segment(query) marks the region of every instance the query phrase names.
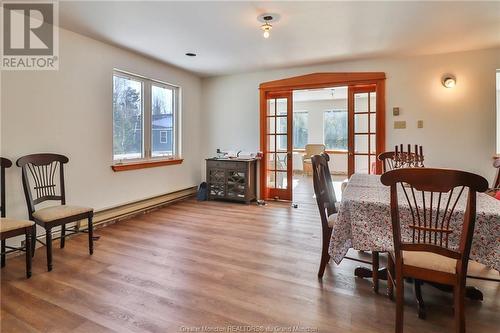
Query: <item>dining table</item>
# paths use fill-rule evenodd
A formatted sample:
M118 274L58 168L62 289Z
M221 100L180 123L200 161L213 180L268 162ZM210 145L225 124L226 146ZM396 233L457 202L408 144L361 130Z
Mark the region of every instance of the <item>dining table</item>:
M361 174L353 174L349 179L342 193L342 198L339 204L337 218L333 225L329 248L329 253L332 259L336 264L340 264L345 257L349 249L377 252L388 252L393 250L393 244L390 199L390 188L382 184L379 175ZM477 193L476 220L470 256L471 259L500 272L500 201L484 193ZM466 206L466 199L458 200L455 210L454 217L457 222L462 221ZM473 287L467 287L466 293L469 298L482 300L482 292ZM372 277L372 271L367 268L361 267L355 270L355 275L359 277ZM378 279L386 279L386 268L379 269ZM404 205L404 200L400 200L400 205ZM458 247L458 239L455 244L450 244Z

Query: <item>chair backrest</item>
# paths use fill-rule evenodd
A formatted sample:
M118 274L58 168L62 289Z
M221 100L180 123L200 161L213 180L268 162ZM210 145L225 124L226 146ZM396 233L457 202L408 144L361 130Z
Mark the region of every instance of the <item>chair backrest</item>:
M304 157L309 158L307 157L311 157L314 155L318 155L324 153L326 148L324 144L306 144L305 147L305 153Z
M382 161L383 168L383 172L391 171L391 170L395 169L394 158L394 151L387 151L389 152L384 152L378 155L378 160L381 161Z
M6 215L6 203L5 194L6 196L5 189L5 169L10 167L12 166L12 162L8 159L1 157L0 158L0 192L0 217L5 217Z
M493 167L498 169L497 173L496 178L493 184L494 185L493 188L496 189L500 189L500 157L498 158L496 158L493 163Z
M335 193L328 164L329 158L328 154L324 153L323 154L312 156L313 183L317 204L319 209L323 227L328 227L328 217L332 214L337 213L337 209L335 205L336 199Z
M17 160L16 165L22 168L22 181L30 219L31 219L36 205L49 200L60 201L63 206L65 203L65 196L64 175L63 164L67 163L69 160L66 156L52 153L43 153L27 155L22 157Z
M458 260L460 267L456 267L458 271L466 270L472 239L476 215L476 193L487 191L488 183L486 179L478 175L466 172L454 170L426 168L407 168L389 171L381 176L381 180L384 185L390 186L391 214L395 255L397 261L401 260L402 251L424 251L436 253ZM465 210L463 218L459 218L460 214L457 214L457 205L462 207L465 203ZM401 224L401 218L408 223ZM398 188L402 190L398 198ZM399 199L406 204L401 205ZM449 241L453 238L454 242Z

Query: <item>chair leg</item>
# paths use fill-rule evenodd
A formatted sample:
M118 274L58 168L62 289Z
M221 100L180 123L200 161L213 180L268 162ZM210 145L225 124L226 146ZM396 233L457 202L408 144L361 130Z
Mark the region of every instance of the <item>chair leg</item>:
M418 313L418 317L421 319L425 319L426 315L425 309L425 305L423 299L421 289L422 281L417 279L414 279L414 291L417 304Z
M404 280L402 274L401 269L396 268L396 324L395 333L403 333L404 308Z
M89 250L89 254L92 255L93 253L93 224L92 217L89 217L88 220L88 230Z
M32 231L30 227L26 228L25 235L25 241L26 269L26 278L30 278L32 274L32 253L31 249L32 243Z
M455 329L456 333L465 333L465 314L464 310L465 288L465 281L462 283L458 283L454 288L454 307L455 325Z
M65 233L66 229L64 223L61 227L61 231L60 246L61 249L65 247L65 237L66 231Z
M330 239L331 237L332 230L333 229L329 228L327 230L323 230L322 241L322 249L321 260L319 269L318 274L318 278L322 279L326 266L330 260L330 256L328 252Z
M47 270L50 271L52 270L52 236L51 229L46 229L46 245L47 265Z
M387 280L387 294L389 298L389 299L393 300L394 286L393 278L394 279L395 278L394 271L394 263L391 255L389 252L388 257L388 264L387 271L388 269Z
M6 244L6 240L1 240L1 266L2 268L5 267L6 262L5 259Z
M372 252L372 273L373 289L375 293L378 293L379 289L379 279L378 275L379 265L379 252L375 252Z
M33 258L35 254L36 245L37 233L36 228L36 224L34 224L32 228L32 240L31 249L32 253L31 254Z

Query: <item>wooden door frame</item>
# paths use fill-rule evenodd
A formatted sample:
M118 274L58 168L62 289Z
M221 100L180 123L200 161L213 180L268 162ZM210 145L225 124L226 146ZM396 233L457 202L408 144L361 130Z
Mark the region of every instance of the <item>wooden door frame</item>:
M384 72L327 72L325 73L315 73L271 81L266 82L259 84L260 98L260 147L262 152L266 152L266 136L267 132L266 111L266 97L268 93L279 91L286 91L293 92L293 90L321 88L325 88L338 86L365 85L376 84L377 104L377 155L385 150L385 81L386 77ZM262 199L268 199L268 189L266 183L267 171L267 163L266 156L261 160L260 171L260 186L259 197ZM381 168L377 163L377 173L381 172ZM293 128L289 128L290 133L293 133Z
M348 176L350 177L355 171L355 150L355 134L356 136L355 127L355 110L354 112L355 104L354 95L358 93L370 93L374 92L377 93L377 87L373 84L368 85L357 85L348 87ZM378 139L378 129L381 122L385 124L385 119L378 119L379 114L376 112L377 117L376 120L376 126L375 131L376 139ZM376 163L375 174L382 174L382 162L376 159ZM385 143L381 148L376 141L375 149L376 149L375 157L376 156L385 151ZM370 134L368 134L368 156L371 156ZM371 166L369 162L368 171L371 175ZM370 100L368 100L368 105L371 110ZM370 133L370 125L368 125L368 133ZM376 104L376 109L378 106L378 101Z
M287 167L287 189L269 188L266 187L266 198L273 198L278 197L282 200L292 199L293 161L293 133L291 132L292 128L293 116L292 112L293 110L293 101L292 92L288 90L289 91L270 91L265 94L266 102L266 113L264 116L264 140L266 140L268 134L267 127L267 99L274 99L287 98L287 149L286 153ZM267 176L267 157L265 153L262 160L265 161L265 176ZM276 140L275 145L275 152L278 152L278 144ZM274 127L277 134L277 123ZM274 181L277 183L277 176ZM274 163L278 163L276 159Z

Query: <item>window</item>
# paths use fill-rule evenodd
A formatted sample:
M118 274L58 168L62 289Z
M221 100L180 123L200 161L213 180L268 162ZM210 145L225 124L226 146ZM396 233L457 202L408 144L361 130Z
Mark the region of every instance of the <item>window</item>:
M160 131L160 143L167 143L167 131Z
M348 123L347 110L334 110L330 111L324 111L324 139L325 145L327 150L347 150L348 138Z
M177 130L178 102L179 88L174 86L115 70L113 77L113 161L149 159L161 157L177 157L179 153L176 136Z
M308 141L308 112L304 111L299 112L293 112L293 149L304 149Z

